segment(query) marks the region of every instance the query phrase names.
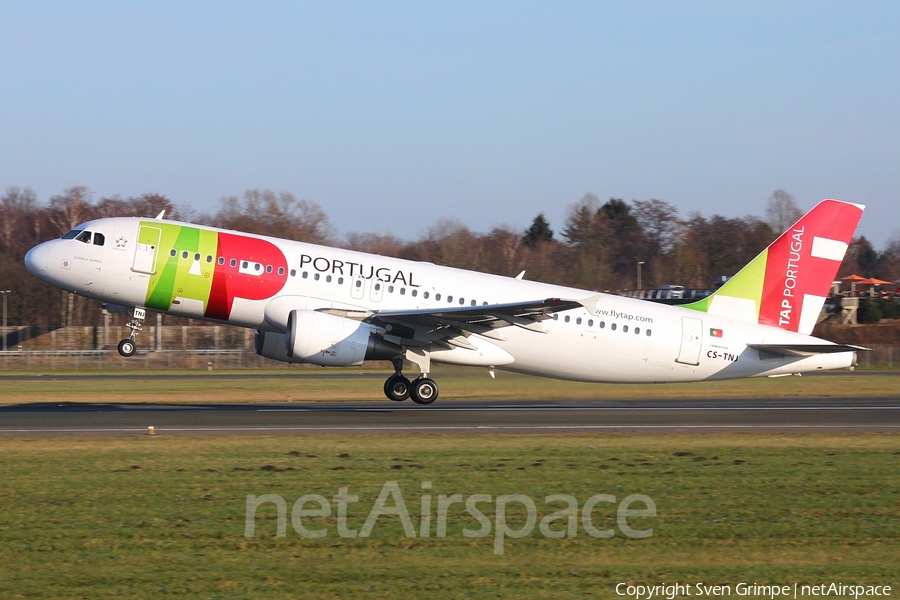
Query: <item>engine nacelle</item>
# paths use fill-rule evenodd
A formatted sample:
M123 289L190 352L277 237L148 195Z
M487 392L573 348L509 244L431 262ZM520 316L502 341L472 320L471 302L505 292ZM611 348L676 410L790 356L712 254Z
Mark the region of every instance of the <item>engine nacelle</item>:
M303 361L295 360L288 356L286 350L286 334L262 330L257 330L255 337L255 352L262 357L290 363L297 363Z
M257 332L256 345L257 354L280 361L296 363L310 363L325 366L347 366L360 364L365 360L389 360L401 355L401 348L382 339L370 324L317 311L297 309L290 312L287 321L286 334L261 331Z

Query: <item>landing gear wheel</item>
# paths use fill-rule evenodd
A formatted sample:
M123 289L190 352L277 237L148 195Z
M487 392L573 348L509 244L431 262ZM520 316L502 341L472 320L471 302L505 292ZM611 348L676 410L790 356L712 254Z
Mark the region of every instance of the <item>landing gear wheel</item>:
M384 387L384 392L387 398L393 401L404 401L410 397L410 381L402 375L394 374L386 380Z
M431 404L437 399L439 392L436 382L429 378L425 377L421 377L412 382L410 386L409 395L415 403L423 405Z
M136 345L132 340L128 339L124 339L119 342L117 348L121 356L125 357L129 357L133 356L136 352Z

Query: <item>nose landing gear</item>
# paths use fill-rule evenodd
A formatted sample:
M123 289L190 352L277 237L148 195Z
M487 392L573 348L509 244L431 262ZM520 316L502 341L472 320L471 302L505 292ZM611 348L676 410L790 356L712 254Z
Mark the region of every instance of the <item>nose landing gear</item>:
M126 325L131 331L129 337L120 341L117 346L118 353L124 357L132 357L136 352L136 346L134 339L139 332L142 331L142 326L146 316L145 309L136 307L133 311L132 318Z

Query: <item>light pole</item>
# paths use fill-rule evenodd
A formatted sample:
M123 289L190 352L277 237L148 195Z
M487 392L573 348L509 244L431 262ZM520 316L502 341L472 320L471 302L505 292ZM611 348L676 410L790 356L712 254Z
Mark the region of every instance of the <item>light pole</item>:
M640 290L642 285L641 270L641 266L646 263L643 261L638 261L637 264L637 289Z
M3 351L6 352L7 350L7 296L12 290L0 290L0 294L3 298Z

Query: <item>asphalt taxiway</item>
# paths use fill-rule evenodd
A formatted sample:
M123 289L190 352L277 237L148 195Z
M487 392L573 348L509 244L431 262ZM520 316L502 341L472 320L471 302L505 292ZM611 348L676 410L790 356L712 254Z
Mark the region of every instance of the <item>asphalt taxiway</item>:
M91 436L147 435L152 426L156 435L273 435L383 433L560 433L564 432L615 433L809 432L900 433L900 396L868 397L656 400L441 401L429 406L392 402L233 404L117 404L49 403L0 406L0 437Z

